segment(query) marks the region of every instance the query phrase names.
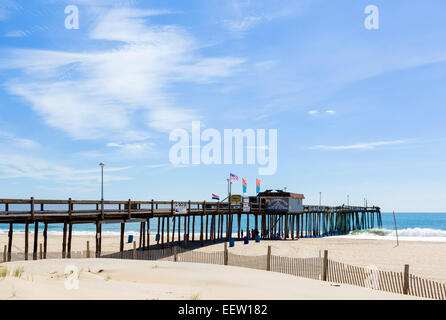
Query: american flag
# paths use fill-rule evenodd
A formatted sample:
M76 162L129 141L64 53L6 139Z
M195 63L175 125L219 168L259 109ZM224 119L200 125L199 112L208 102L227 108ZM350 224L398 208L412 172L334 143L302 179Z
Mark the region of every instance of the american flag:
M234 180L238 180L238 176L231 173L230 174L230 179Z

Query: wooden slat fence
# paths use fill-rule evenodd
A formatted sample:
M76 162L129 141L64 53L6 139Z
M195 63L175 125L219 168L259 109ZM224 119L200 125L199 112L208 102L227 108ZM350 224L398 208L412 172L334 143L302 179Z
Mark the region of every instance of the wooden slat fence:
M410 275L409 290L409 294L413 296L421 297L431 299L442 300L446 300L446 284L442 283L412 275Z
M322 258L298 258L286 257L271 255L271 271L283 273L311 279L320 280L322 273Z
M256 256L246 256L229 253L228 256L228 265L248 268L262 270L267 270L267 257L266 255Z
M403 272L384 271L369 267L359 267L335 261L328 259L327 281L337 283L348 284L398 294L404 294L404 277ZM408 295L424 298L440 300L446 300L446 284L443 283L409 274L409 286Z
M183 262L201 263L208 264L212 264L223 265L224 263L224 253L223 251L215 252L209 252L191 251L187 251L189 252L184 252L178 255L178 260L176 261Z

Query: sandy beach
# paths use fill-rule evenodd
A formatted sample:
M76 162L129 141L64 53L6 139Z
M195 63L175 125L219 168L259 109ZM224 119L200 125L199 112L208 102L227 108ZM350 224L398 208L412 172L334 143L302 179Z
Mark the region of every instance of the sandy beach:
M145 261L102 259L84 259L62 260L48 260L15 262L0 264L0 269L6 269L13 274L0 279L0 299L55 299L178 299L191 300L214 299L220 300L231 299L247 299L251 300L270 299L290 300L295 299L353 299L357 300L368 299L415 299L411 297L346 285L335 285L325 282L300 278L284 274L229 266L159 261ZM79 270L78 287L73 281L66 286L65 268L70 265Z
M329 257L334 260L357 266L375 265L378 269L388 271L402 271L405 264L410 264L410 273L435 280L446 281L446 243L440 242L431 242L401 241L397 248L395 241L381 240L371 240L353 239L341 237L328 237L284 241L280 240L255 242L251 240L248 245L244 245L242 241L236 241L235 247L229 249L231 253L247 255L264 255L267 251L267 246L271 246L273 255L296 257L318 257L325 250L329 250ZM94 251L95 240L94 235L78 235L73 235L72 251L86 251L86 242L90 241L90 250ZM119 251L119 236L103 234L102 253L110 253ZM62 252L62 235L48 235L48 252ZM196 247L196 250L211 252L223 250L223 243L214 244L210 242L200 249L198 240L194 243L189 242L189 247ZM15 233L13 241L13 252L24 252L24 233ZM0 247L2 251L7 242L6 234L0 234ZM30 257L32 257L33 237L30 233L29 247ZM152 236L151 240L152 248L157 248L155 240ZM125 250L133 247L133 243L125 243ZM44 239L39 233L39 240ZM133 239L138 243L138 236Z

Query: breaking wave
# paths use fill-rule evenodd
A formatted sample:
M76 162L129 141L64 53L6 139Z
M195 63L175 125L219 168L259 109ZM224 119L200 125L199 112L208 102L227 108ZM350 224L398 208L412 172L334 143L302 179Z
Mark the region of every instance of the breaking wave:
M446 230L427 228L419 228L409 228L398 230L398 236L400 240L415 241L442 241L446 242ZM372 229L368 230L358 230L350 232L349 235L343 236L345 237L361 239L371 239L394 240L396 236L395 230L385 229Z

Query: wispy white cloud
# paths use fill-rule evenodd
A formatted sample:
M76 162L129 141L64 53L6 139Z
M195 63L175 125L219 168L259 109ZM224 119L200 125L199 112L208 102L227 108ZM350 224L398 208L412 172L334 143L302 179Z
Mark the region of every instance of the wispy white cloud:
M39 155L44 148L41 144L36 141L30 139L19 137L7 131L0 131L0 148L9 152L0 154L0 179L27 178L42 180L47 180L58 181L70 184L87 184L98 180L100 176L100 170L99 166L89 169L83 169L75 168L52 161L49 161ZM115 175L114 173L130 169L129 165L120 167L108 167L104 176L104 180L109 181L114 181L129 180L133 178L121 175Z
M22 7L18 2L11 0L2 0L0 3L0 21L8 19L13 11L21 10L23 8Z
M28 34L24 31L20 30L18 30L14 31L8 32L4 35L7 37L12 37L19 38L24 37Z
M224 20L222 21L222 25L232 32L239 36L241 36L247 31L252 28L256 25L266 21L271 20L272 19L264 16L246 16L248 17L244 17L240 20Z
M55 180L70 183L87 183L99 180L100 178L100 168L88 169L76 169L27 155L17 154L2 154L0 157L0 179L23 178L42 179ZM132 178L127 176L113 175L109 173L130 169L130 167L107 167L106 173L104 176L104 181L114 181L131 180Z
M405 144L411 142L411 140L393 140L391 141L381 141L377 142L361 143L349 145L332 146L326 145L317 145L310 148L310 149L327 150L333 151L340 150L366 150L375 149L378 147L392 145L398 145Z
M246 1L234 0L227 2L227 18L221 20L221 25L229 31L236 37L243 37L248 31L261 24L266 23L281 18L295 15L301 12L308 6L309 2L308 0L295 1L287 0L278 0L269 4L268 2L254 1Z
M0 145L5 146L10 150L10 149L14 148L25 149L29 150L30 149L35 149L41 146L40 145L39 143L35 141L30 139L17 137L13 134L9 132L4 131L0 131Z
M261 61L254 64L254 68L262 70L268 70L272 68L277 65L277 61L275 60L263 60L265 61Z
M120 1L114 0L63 0L68 4L75 4L92 6L97 7L95 6L100 6L111 7L109 6L118 7L128 7L133 6L138 4L139 0L118 0Z
M159 164L153 164L147 165L144 167L151 168L162 168L172 166L172 164L170 163L161 163Z
M154 151L155 144L151 142L145 141L141 142L129 143L123 143L111 142L107 144L108 147L115 148L119 150L119 151L127 156L144 156Z
M179 26L149 25L145 18L155 15L166 14L166 11L144 10L125 8L108 10L106 14L102 15L90 34L90 40L105 41L111 45L105 50L90 52L81 51L73 52L34 50L14 50L4 54L0 61L0 69L11 68L21 70L17 77L8 81L7 88L10 93L20 96L42 117L47 124L64 131L73 139L106 139L122 141L133 141L133 137L144 136L148 128L162 132L187 125L191 120L201 118L196 110L176 105L171 96L166 93L168 87L177 82L209 83L229 76L237 71L237 67L243 63L242 59L231 57L202 58L197 52L200 46L195 39Z
M308 111L307 114L311 116L320 116L325 115L332 116L336 114L337 113L333 110L328 110L322 111L313 109Z
M50 30L50 28L48 26L44 25L34 25L33 27L26 29L22 30L18 30L10 31L5 34L6 37L10 37L21 38L33 35L33 34L41 32L46 32Z

